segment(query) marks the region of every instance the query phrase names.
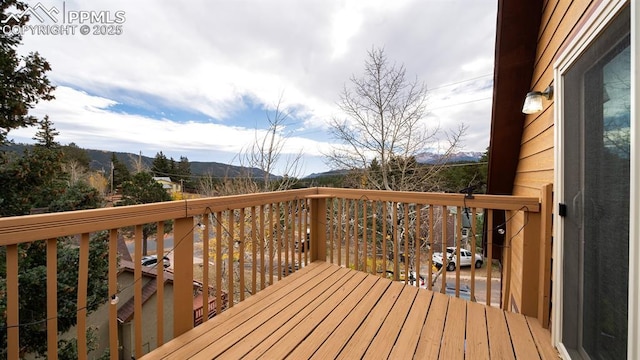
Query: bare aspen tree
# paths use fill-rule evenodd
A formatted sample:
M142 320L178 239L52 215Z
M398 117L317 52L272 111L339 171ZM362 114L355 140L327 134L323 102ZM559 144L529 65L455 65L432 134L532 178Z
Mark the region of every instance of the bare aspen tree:
M143 162L142 157L142 152L140 151L138 156L137 157L131 154L129 154L129 160L134 170L132 172L136 174L142 172L147 172L150 170L148 165Z
M284 108L282 95L278 101L273 111L266 111L267 129L260 129L256 128L253 142L242 150L236 157L245 172L234 176L227 176L220 182L216 183L215 192L220 195L227 195L284 190L289 189L298 181L303 169L302 151L292 154L285 154L285 147L288 137L285 132L290 113ZM213 181L206 182L200 186L206 188L211 188ZM274 178L273 174L276 170L283 174L278 178Z
M267 127L266 131L260 131L256 129L254 141L241 156L242 160L242 165L248 168L255 168L261 170L262 174L262 191L285 190L290 188L297 182L302 170L302 152L285 156L283 158L283 152L288 136L284 133L286 125L285 121L290 117L289 111L284 108L282 95L278 101L273 112L266 111L267 123ZM272 173L277 167L281 167L278 170L283 174L281 179L274 183L272 177Z
M63 165L64 171L68 173L69 178L68 180L70 185L75 184L82 180L85 180L88 176L87 169L76 160L71 160L64 164Z
M424 124L427 111L427 88L421 81L407 79L405 67L390 62L382 49L374 48L368 52L364 74L359 77L354 75L350 79L350 87L344 86L338 104L346 117L342 119L334 118L330 123L332 135L342 144L326 154L329 164L334 168L352 170L361 175L359 187L389 190L420 191L433 190L437 185L435 177L442 164L426 166L417 163L415 156L442 140L443 133L438 126L430 129ZM447 146L441 158L441 163L456 149L466 128L462 124L458 129L444 133Z

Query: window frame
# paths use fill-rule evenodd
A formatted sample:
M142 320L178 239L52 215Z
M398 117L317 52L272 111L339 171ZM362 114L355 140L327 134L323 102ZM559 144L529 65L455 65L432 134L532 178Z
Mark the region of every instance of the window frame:
M576 34L562 50L554 64L554 78L556 98L554 102L554 210L559 208L560 199L564 199L564 149L563 139L565 135L563 112L563 77L571 67L625 6L629 5L631 9L631 153L630 163L631 167L630 189L629 268L628 346L627 350L628 358L640 358L640 344L631 340L640 337L640 245L640 222L634 219L640 218L640 165L638 156L640 135L638 131L637 105L640 101L640 93L638 85L640 78L637 67L640 58L637 54L637 49L640 49L640 40L638 35L640 19L640 10L635 1L616 0L600 2ZM563 249L564 220L555 210L554 214L553 287L552 340L563 358L570 358L569 353L562 343L563 326L562 322L563 300L562 294L563 282Z

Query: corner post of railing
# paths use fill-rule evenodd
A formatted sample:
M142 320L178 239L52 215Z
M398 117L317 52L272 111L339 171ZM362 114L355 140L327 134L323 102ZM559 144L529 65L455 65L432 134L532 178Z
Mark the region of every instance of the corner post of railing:
M173 332L174 338L193 328L193 255L194 247L193 243L195 225L193 216L175 219L174 224L174 255L173 292L174 296L173 309Z
M327 203L326 199L332 196L317 194L319 195L311 195L307 196L311 203L311 213L310 236L310 259L312 262L318 260L326 261L327 224Z
M541 219L540 228L541 236L539 276L538 277L539 284L538 299L538 319L543 328L549 328L550 316L551 294L551 257L553 202L553 184L548 184L542 187L540 196L541 208Z
M512 225L508 226L505 242L507 263L505 267L507 271L506 284L505 310L514 310L525 315L533 317L538 317L540 254L543 242L541 230L541 214L538 203L533 209L525 205L518 210L507 211L507 217ZM522 280L512 282L513 277Z

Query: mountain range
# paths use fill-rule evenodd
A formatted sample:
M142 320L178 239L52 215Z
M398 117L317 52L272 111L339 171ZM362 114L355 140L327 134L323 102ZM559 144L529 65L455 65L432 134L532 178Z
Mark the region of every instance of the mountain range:
M90 159L90 166L91 170L102 171L108 172L111 167L111 160L112 154L115 154L118 160L127 166L130 170L134 170L134 164L139 161L147 168L151 168L154 158L131 153L106 151L102 150L88 149L82 149L86 151ZM190 161L191 174L196 175L210 175L217 178L242 176L246 175L247 168L233 165L216 162L208 162ZM476 162L480 160L484 153L480 152L459 152L451 155L446 159L446 162L454 163L459 162ZM429 152L424 152L416 155L417 162L425 164L434 164L442 161L442 155ZM306 178L315 178L323 176L337 176L345 174L347 170L330 170L320 173L316 173L306 176ZM33 145L21 144L13 144L0 148L0 150L17 152L22 153L25 148L29 148ZM259 178L263 177L264 172L257 168L250 168L250 172L253 177ZM270 175L274 178L279 178L275 175Z
M449 155L445 162L449 163L474 162L479 162L484 154L483 152L460 152ZM419 163L426 164L435 164L443 161L443 155L429 152L424 152L416 155L416 159ZM347 174L349 170L331 170L326 172L309 174L306 178L311 179L327 176L339 176Z
M83 149L87 154L90 160L90 169L96 171L103 171L106 173L110 172L112 154L115 154L118 161L126 165L130 170L134 170L135 163L139 161L147 168L151 168L154 158L136 154L123 152L115 152L91 149ZM207 162L189 161L191 174L196 175L210 175L215 178L244 176L247 172L245 167L238 166L215 162ZM11 144L6 146L0 147L0 151L4 151L22 153L33 146L28 144ZM255 168L249 168L250 172L253 177L262 178L264 173L262 170ZM272 175L275 179L280 177Z
M479 161L482 157L484 153L482 152L458 152L450 155L445 161L449 163L470 162L475 162ZM416 155L416 159L419 163L428 164L433 164L438 163L443 161L443 155L429 152L424 152Z

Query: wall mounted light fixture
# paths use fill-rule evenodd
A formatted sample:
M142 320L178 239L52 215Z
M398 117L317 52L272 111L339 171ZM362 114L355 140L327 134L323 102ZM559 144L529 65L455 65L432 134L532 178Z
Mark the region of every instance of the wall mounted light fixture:
M542 100L543 97L549 100L553 99L553 94L554 90L552 84L542 92L538 91L532 91L527 93L522 110L523 114L533 114L538 112L543 109Z

